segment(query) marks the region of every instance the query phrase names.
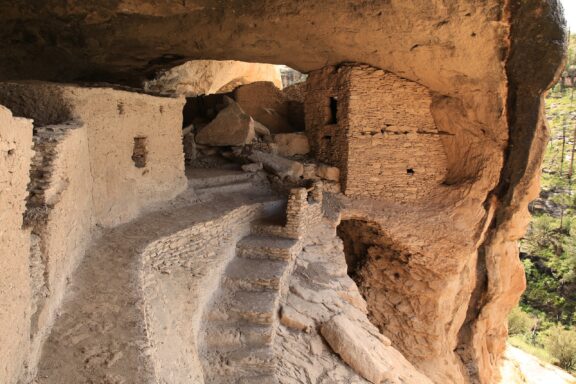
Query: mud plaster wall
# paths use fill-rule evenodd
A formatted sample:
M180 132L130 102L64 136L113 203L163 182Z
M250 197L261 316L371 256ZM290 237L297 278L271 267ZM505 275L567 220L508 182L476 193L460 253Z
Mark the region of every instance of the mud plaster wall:
M31 284L33 291L31 338L32 343L28 366L35 367L43 344L65 291L67 279L83 256L85 250L91 240L93 221L92 187L88 151L87 127L77 124L37 127L34 139L36 153L31 175L45 174L41 201L29 201L27 216L32 233L31 264ZM47 156L48 147L52 148L53 158L40 163L36 160L43 154ZM33 215L36 208L44 208L41 214Z
M186 186L182 151L174 151L181 143L182 100L159 98L106 89L86 89L78 87L31 83L0 84L0 99L14 109L14 114L34 118L36 126L32 173L27 168L21 181L24 191L22 202L28 197L26 213L14 207L15 201L1 204L19 217L19 221L3 220L7 228L21 228L23 213L29 228L23 246L18 245L17 233L3 234L0 243L4 247L13 247L12 256L22 261L23 272L15 261L0 270L10 274L0 282L2 300L6 299L13 306L13 295L17 295L22 311L8 306L1 316L21 316L0 321L12 339L1 341L0 354L9 353L11 358L1 359L13 365L0 375L1 379L25 375L32 376L45 338L49 332L56 311L64 294L67 279L81 259L90 240L95 225L113 226L134 218L143 208L158 201L172 198ZM135 137L146 137L147 155L145 168L137 168L132 158ZM11 344L21 332L25 333L21 347ZM16 147L16 140L4 135L14 148L6 149L24 152ZM28 123L28 136L32 137L32 125ZM7 126L11 135L19 130ZM16 371L24 366L29 367L27 372ZM23 161L25 153L20 153L17 161ZM31 177L30 194L25 191ZM16 168L11 177L19 174ZM20 283L24 285L21 290L16 285ZM14 184L13 179L5 182Z
M0 243L2 251L0 258L0 377L3 383L14 384L21 373L22 365L29 346L30 308L31 295L28 274L29 265L28 254L30 246L30 231L22 229L30 164L32 156L32 122L26 119L13 117L11 111L0 105Z
M143 251L142 283L145 300L146 323L149 330L150 347L154 357L156 378L159 382L174 383L203 383L202 365L199 358L197 338L201 325L202 310L217 288L224 268L234 255L235 243L250 232L250 223L261 216L269 208L261 204L243 206L215 219L203 222L152 243Z
M186 187L183 152L173 149L182 147L181 136L183 99L162 98L104 88L83 88L75 86L44 83L2 83L0 87L0 102L14 110L16 114L33 118L37 125L60 123L71 120L81 121L87 128L88 151L92 181L93 208L95 223L104 226L114 226L132 219L145 207L155 202L172 199ZM132 159L134 140L138 137L145 137L148 155L145 168L137 168Z
M432 100L430 93L425 87L383 71L366 66L345 66L337 69L329 69L313 72L309 78L307 103L306 107L308 131L316 154L320 160L341 168L344 194L351 196L359 196L392 201L411 201L425 197L446 178L448 163L444 147L430 111Z

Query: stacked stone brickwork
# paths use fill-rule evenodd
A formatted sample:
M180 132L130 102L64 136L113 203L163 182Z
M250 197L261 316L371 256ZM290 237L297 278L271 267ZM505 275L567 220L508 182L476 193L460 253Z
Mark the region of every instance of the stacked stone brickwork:
M284 226L261 224L252 227L252 234L242 239L236 246L236 256L226 269L219 291L205 315L203 362L206 383L229 383L237 380L241 382L276 383L275 371L280 358L274 354L273 342L279 322L278 314L281 297L285 295L288 287L287 281L293 269L295 257L302 249L302 239L311 226L320 222L322 218L322 185L319 183L309 190L304 188L293 189L288 199L286 211L286 222Z
M349 104L349 95L351 71L349 67L329 67L310 73L306 83L305 102L305 109L306 131L309 138L311 149L317 160L340 168L342 172L342 182L345 186L348 157L348 139L347 128L349 124L349 114L347 108ZM336 109L331 109L331 103L335 103Z
M196 257L208 258L215 257L218 250L227 244L233 243L249 233L250 229L249 224L259 216L262 209L260 205L248 205L232 211L225 215L210 221L203 222L169 236L160 239L148 245L143 253L144 263L149 265L154 269L160 272L167 271L175 267L189 269Z
M291 239L300 239L306 234L306 230L311 226L319 222L323 215L322 207L323 197L323 184L320 182L315 182L313 186L309 189L301 188L292 189L288 198L284 222L280 224L278 223L273 224L265 222L261 223L256 223L253 227L254 233L264 234Z
M440 136L430 112L431 98L429 91L424 87L389 73L366 66L344 66L337 69L326 69L312 73L309 78L306 110L308 131L313 147L319 160L340 168L342 172L342 184L345 195L369 197L381 200L405 202L423 198L443 182L447 172L447 158Z
M71 125L55 125L36 128L33 139L35 153L32 161L30 175L30 182L28 187L29 195L27 202L27 210L25 216L25 224L29 226L34 226L46 220L50 207L46 199L46 191L50 186L54 172L55 174L54 164L57 153L58 144L62 142L73 126Z
M153 358L155 374L158 379L170 382L176 377L186 378L187 382L203 382L202 368L198 349L202 315L202 311L217 288L224 269L233 257L236 243L243 237L250 233L250 224L266 213L278 209L282 206L282 201L272 201L265 203L244 205L207 221L202 221L180 231L152 242L142 252L142 265L141 282L145 298L144 307L149 340L154 354ZM185 305L177 299L180 294L176 287L178 281L184 281L183 285L187 286ZM173 324L186 324L166 330L161 320L168 315ZM169 291L170 297L162 298L162 294L165 290Z

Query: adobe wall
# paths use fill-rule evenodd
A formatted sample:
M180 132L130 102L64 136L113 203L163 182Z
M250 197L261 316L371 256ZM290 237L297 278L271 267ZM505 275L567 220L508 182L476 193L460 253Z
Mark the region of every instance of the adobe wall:
M183 152L173 149L182 147L181 137L183 100L160 98L102 88L94 89L38 83L0 83L0 100L14 109L14 114L34 119L34 135L32 139L32 122L13 118L7 109L2 109L0 124L2 145L6 150L7 166L2 166L1 181L12 187L5 203L2 195L2 223L13 232L1 232L0 245L11 248L11 258L0 260L0 277L7 273L0 281L0 305L8 310L0 312L0 327L7 332L5 338L0 331L0 381L33 376L44 340L49 332L66 288L67 280L83 256L97 226L114 226L132 219L148 206L174 197L186 187ZM134 157L135 138L146 138L145 148L139 152L146 156L145 163Z
M91 240L94 221L93 216L92 183L89 164L87 130L85 126L77 124L64 124L36 128L34 137L36 153L33 160L31 190L27 205L26 224L31 230L32 245L30 255L30 274L32 290L32 308L30 337L32 344L28 363L29 367L35 367L43 343L52 325L55 313L59 306L65 291L67 279L83 256L84 252Z
M307 85L306 110L307 130L315 156L320 161L340 168L343 191L346 195L354 197L365 197L394 202L407 202L426 197L446 179L448 162L443 144L430 110L433 98L425 87L381 70L365 66L343 66L338 68L327 68L310 74Z
M0 101L14 110L17 115L34 118L36 126L61 123L72 120L81 121L86 127L92 180L95 224L110 227L128 221L138 215L143 208L156 202L170 200L186 188L183 151L173 150L182 147L181 138L183 99L163 98L106 88L83 88L78 86L43 83L22 83L0 83ZM146 137L147 156L145 168L138 168L132 158L135 138Z
M30 307L31 292L29 282L29 264L28 255L30 247L30 238L29 231L22 228L30 165L32 154L32 122L26 119L13 117L11 111L0 105L0 247L2 254L0 261L0 381L7 384L15 384L23 368L23 362L29 347Z

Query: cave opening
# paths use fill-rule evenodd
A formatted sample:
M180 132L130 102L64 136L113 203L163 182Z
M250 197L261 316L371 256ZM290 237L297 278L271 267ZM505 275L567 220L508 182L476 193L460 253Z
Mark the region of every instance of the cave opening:
M428 282L422 281L424 275L432 282L433 276L416 266L412 264L413 255L385 231L381 224L372 221L356 219L345 219L337 226L337 235L343 242L344 252L348 268L347 273L355 282L360 293L367 303L368 318L385 336L389 337L397 348L408 356L412 356L410 341L402 337L402 333L410 332L413 323L418 317L418 304L429 289Z
M364 239L362 234L365 233L366 222L361 220L343 220L337 228L337 235L342 239L344 247L344 251L347 267L347 272L350 277L358 283L359 272L366 263L368 259L368 251L370 244Z

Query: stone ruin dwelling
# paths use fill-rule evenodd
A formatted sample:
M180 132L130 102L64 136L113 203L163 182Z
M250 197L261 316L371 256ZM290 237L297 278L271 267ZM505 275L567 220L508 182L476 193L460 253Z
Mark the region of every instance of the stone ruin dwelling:
M426 88L414 82L403 79L393 74L366 66L344 66L313 72L308 81L305 105L307 113L306 125L317 159L340 169L343 194L352 197L369 197L380 201L401 202L413 201L424 198L441 186L446 177L447 167L446 151L430 110L432 96Z
M547 136L542 98L561 70L567 40L558 0L422 0L230 1L119 0L86 2L47 0L40 2L0 2L0 288L0 384L369 383L498 383L507 333L507 313L517 302L526 284L516 245L528 225L527 205L537 195L539 171ZM278 63L304 73L283 89Z

